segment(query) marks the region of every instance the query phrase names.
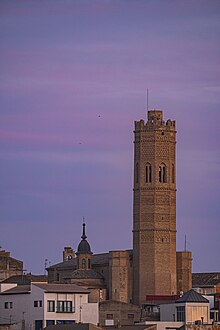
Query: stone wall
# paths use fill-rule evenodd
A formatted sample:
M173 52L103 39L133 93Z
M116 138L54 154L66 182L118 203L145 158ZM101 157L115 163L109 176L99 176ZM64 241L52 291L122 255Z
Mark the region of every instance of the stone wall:
M23 273L23 262L14 258L11 257L9 252L2 250L4 251L0 251L0 282L3 281L8 278L15 275L22 275Z
M177 260L176 258L177 262L177 291L178 295L182 290L184 293L188 291L192 288L192 253L187 251L176 252Z

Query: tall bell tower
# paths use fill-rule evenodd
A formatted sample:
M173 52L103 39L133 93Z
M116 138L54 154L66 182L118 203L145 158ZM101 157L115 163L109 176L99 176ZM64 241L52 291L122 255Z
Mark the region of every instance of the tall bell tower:
M146 123L142 120L135 122L134 141L134 166L133 213L133 303L140 304L146 301L146 295L171 295L176 294L176 154L176 134L175 121L168 120L164 122L162 111L158 110L148 111L148 118Z

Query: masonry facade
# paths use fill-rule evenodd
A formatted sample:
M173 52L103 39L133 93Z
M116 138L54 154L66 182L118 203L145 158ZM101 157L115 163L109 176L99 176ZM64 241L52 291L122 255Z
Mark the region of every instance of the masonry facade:
M23 272L23 261L21 261L12 257L11 256L10 252L3 250L1 250L0 253L0 282L5 280L10 277L16 275L21 275Z
M134 304L138 304L144 301L146 295L172 295L176 294L176 175L176 159L175 155L176 145L176 134L175 121L168 120L165 124L163 120L162 111L148 111L148 119L146 123L142 120L135 122L134 157L134 186L133 209L133 293Z

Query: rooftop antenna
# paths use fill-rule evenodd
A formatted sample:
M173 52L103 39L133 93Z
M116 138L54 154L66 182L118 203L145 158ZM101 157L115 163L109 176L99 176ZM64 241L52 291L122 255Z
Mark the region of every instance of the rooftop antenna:
M185 253L187 250L187 246L186 235L185 233L185 238L184 249Z
M147 110L147 112L149 107L148 100L148 88L146 88L146 100Z

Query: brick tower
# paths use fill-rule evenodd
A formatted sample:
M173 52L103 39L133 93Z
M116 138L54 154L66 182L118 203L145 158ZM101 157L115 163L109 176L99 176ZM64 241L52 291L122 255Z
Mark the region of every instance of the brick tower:
M133 207L133 303L140 304L146 301L146 295L169 295L176 294L176 173L176 167L175 152L176 138L175 121L168 120L164 123L162 111L156 110L148 111L148 119L146 123L142 120L135 122L134 155L134 184Z

